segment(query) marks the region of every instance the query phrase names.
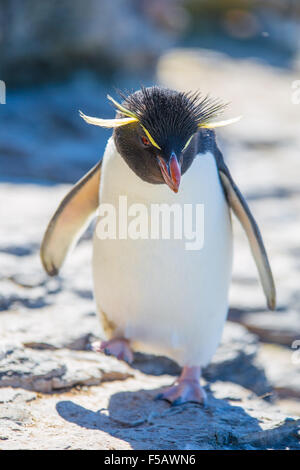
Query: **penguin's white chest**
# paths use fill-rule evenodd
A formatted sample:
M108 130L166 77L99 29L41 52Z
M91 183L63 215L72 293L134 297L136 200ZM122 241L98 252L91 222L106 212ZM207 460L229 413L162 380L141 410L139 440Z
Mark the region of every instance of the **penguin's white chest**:
M153 185L140 180L118 154L112 139L108 143L102 166L100 197L101 205L109 204L111 215L115 214L115 227L111 226L108 232L116 238L100 239L96 226L94 237L93 270L94 274L94 291L98 309L115 328L114 334L131 340L134 348L150 353L167 355L183 365L207 365L219 343L228 309L228 292L231 275L232 253L232 237L230 215L220 183L214 157L209 153L197 156L187 173L183 175L179 191L176 195L165 185ZM167 231L162 239L163 222ZM163 215L157 219L158 207ZM126 200L127 212L123 204ZM120 206L120 195L123 202Z

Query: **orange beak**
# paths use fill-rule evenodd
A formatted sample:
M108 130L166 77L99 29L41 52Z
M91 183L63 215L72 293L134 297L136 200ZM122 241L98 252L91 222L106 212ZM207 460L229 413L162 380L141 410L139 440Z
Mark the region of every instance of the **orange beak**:
M175 153L173 151L168 165L161 156L158 156L158 161L163 178L166 183L170 188L172 190L177 193L179 188L181 177L181 168L179 164Z

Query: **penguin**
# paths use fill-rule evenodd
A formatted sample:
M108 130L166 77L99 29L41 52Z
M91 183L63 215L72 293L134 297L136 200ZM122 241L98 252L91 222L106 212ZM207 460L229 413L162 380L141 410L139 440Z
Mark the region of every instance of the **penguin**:
M169 207L202 204L204 209L203 228L203 246L197 250L187 250L183 239L133 239L129 237L99 237L95 229L93 241L93 272L94 294L98 312L106 337L95 349L131 363L135 351L167 356L174 360L183 368L177 380L156 397L175 405L187 402L205 403L206 395L200 383L202 369L208 365L219 344L228 311L228 293L231 280L233 241L231 211L238 218L246 234L266 298L268 308L274 311L276 304L276 291L270 266L259 228L244 198L233 179L217 144L214 129L235 122L238 118L222 121L215 121L226 105L201 93L181 92L155 86L141 89L130 94L121 94L122 103L108 96L116 111L116 118L104 119L87 116L80 111L81 117L89 124L113 129L113 134L108 140L103 157L65 196L49 223L41 245L41 261L49 276L57 275L67 255L72 249L91 220L104 204L114 207L117 221L120 216L118 202L120 195L125 196L128 206L138 204L150 210L153 204L163 204ZM102 219L98 212L98 222Z

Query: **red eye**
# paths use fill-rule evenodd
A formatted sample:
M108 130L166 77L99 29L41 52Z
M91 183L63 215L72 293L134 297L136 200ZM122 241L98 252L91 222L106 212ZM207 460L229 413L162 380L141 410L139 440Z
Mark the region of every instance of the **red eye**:
M143 144L143 145L148 146L150 146L150 142L149 141L145 136L141 136L141 140Z

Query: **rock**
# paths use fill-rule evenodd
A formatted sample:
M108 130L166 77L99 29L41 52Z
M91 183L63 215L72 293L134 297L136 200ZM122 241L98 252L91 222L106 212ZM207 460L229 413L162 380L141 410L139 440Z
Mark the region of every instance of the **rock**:
M264 344L260 346L256 362L259 365L264 368L267 379L280 398L300 398L300 363L299 350L300 341L294 349L288 349L278 345L269 344Z
M224 331L221 343L214 356L210 365L204 371L204 376L207 380L212 381L219 380L235 382L253 391L258 395L262 395L270 392L271 388L266 378L264 369L254 361L258 348L258 343L257 339L253 334L249 334L245 328L231 322L227 321Z
M2 357L0 367L0 386L5 387L9 386L16 387L25 387L23 388L39 391L51 391L52 388L51 383L52 378L62 376L66 371L66 367L62 364L57 362L51 355L46 353L23 349L21 346L1 344Z
M68 348L78 350L84 350L93 339L95 335L101 331L99 321L93 311L91 312L88 307L90 302L78 301L75 309L75 298L70 298L68 304L57 302L56 306L44 307L42 322L33 310L25 313L20 311L3 313L0 316L0 328L8 334L12 340L23 344L28 347L36 349L49 349ZM66 299L67 295L65 292L64 296Z
M28 424L32 423L32 418L31 413L27 411L27 409L22 406L16 406L15 404L11 404L5 405L5 404L0 406L0 428L2 424L2 423L7 421L11 421L13 425L14 424L19 425Z
M114 358L85 351L79 352L47 347L53 351L39 351L14 345L3 345L2 349L3 358L0 365L1 375L0 386L22 387L38 391L47 392L58 389L71 387L75 385L95 385L102 381L124 379L135 371ZM258 347L256 338L241 326L228 322L225 328L222 342L212 362L203 375L210 381L230 379L245 386L260 394L267 393L271 389L266 382L264 373L259 367L252 365ZM147 374L154 375L170 374L178 375L180 371L178 365L166 358L137 354L133 366ZM247 367L247 374L244 373Z
M272 448L275 446L281 447L286 439L292 443L294 440L294 445L298 445L293 435L299 428L300 424L300 420L289 419L285 419L275 407L267 404L262 400L255 398L246 390L231 383L216 382L211 387L214 396L210 398L208 416L204 420L211 418L212 422L207 424L207 435L205 436L198 432L197 438L197 445L201 444L205 447L206 442L213 446L213 448L230 448L250 450L252 448ZM217 423L217 416L220 416L220 422ZM226 407L230 406L230 413Z
M236 384L216 381L207 389L209 405L205 408L191 403L177 407L171 407L165 402L153 400L154 396L165 386L172 382L172 376L150 376L139 373L134 377L121 381L104 382L100 385L67 392L63 390L58 394L40 396L38 400L26 403L26 411L34 416L34 421L28 430L23 424L30 418L5 410L2 415L10 418L0 420L0 436L2 449L50 449L132 449L168 450L200 449L223 450L296 449L300 448L297 434L299 430L299 419L286 416L274 406L257 397L248 390ZM18 432L13 432L10 426L2 427L1 422L10 423ZM58 427L61 431L59 435L55 431Z
M216 366L220 364L226 365L226 363L232 363L240 359L241 353L245 357L253 358L257 351L257 347L258 343L256 337L248 332L245 328L235 324L227 320L223 333L221 343L213 359L212 364Z
M26 390L18 389L18 390L8 387L6 388L0 388L0 404L7 403L12 403L10 402L18 403L23 402L23 403L31 401L35 399L36 398L36 394L32 392Z
M77 385L94 385L109 380L123 380L132 375L128 366L114 358L90 352L77 353L74 351L67 351L61 350L57 352L36 351L15 345L11 345L2 343L1 348L1 352L2 358L0 364L0 387L20 387L31 390L47 393L57 390L71 387Z
M44 292L44 289L40 288L24 292L24 289L21 289L15 286L8 280L3 280L1 284L1 289L3 293L0 298L0 311L13 309L17 309L21 307L26 307L30 309L36 309L41 308L47 305L47 299L43 296Z
M165 357L146 354L141 353L137 352L134 355L134 361L132 365L135 368L139 370L145 374L152 375L161 375L165 374L172 375L176 376L180 374L180 368L177 363L176 363L170 359Z
M295 311L262 312L257 312L254 313L232 312L230 318L237 321L246 327L250 331L257 335L262 341L265 341L290 346L295 340L300 339L300 313Z
M16 448L20 448L20 445L17 445L18 440L23 430L25 431L30 426L34 424L34 418L33 414L29 408L29 402L35 399L35 394L22 390L14 391L8 388L4 389L0 389L0 441L16 441ZM1 450L3 446L0 444Z
M75 424L86 431L91 430L101 430L119 438L118 448L150 449L174 449L178 450L189 449L239 449L250 450L265 448L300 448L296 435L299 429L300 421L292 418L288 419L273 406L253 396L247 389L231 383L215 382L211 387L212 394L208 389L208 406L204 408L191 403L178 407L170 407L167 403L151 401L162 385L166 385L167 377L142 377L128 383L127 387L118 393L110 387L110 394L107 408L99 412L92 411L96 405L96 395L93 401L92 396L95 392L91 388L90 395L91 399L89 405L83 398L79 401L61 400L57 405L57 411L66 424L70 423Z
M276 404L281 411L287 415L300 416L300 399L298 398L292 398L288 397L290 398L277 399Z
M95 385L107 381L124 380L133 375L133 373L129 366L113 357L108 357L103 354L88 352L65 351L61 350L55 353L55 358L61 360L64 364L66 368L66 373L62 376L55 377L52 382L53 389L60 389L77 385Z
M268 429L268 430L249 433L246 433L238 438L237 439L237 444L246 444L248 448L251 446L262 448L264 449L279 445L287 439L293 440L293 436L298 434L300 426L300 419L296 420L289 418L285 418L279 425L272 429ZM236 436L233 437L236 439Z
M24 186L23 190L14 186L5 185L0 188L6 193L7 209L3 214L6 220L5 228L0 241L0 259L3 270L0 279L0 329L11 341L24 344L30 347L42 349L55 349L65 347L73 349L85 349L90 341L101 333L100 324L96 316L92 293L91 265L90 261L91 253L91 242L87 237L76 249L74 255L62 270L61 276L54 278L49 278L43 271L38 252L39 245L51 214L54 210L56 205L65 193L67 187L46 189L40 193L38 186ZM7 252L7 239L13 246L22 246L35 243L37 248L20 258L15 252ZM22 227L22 242L16 228L16 216L21 196L25 208L18 218L18 222ZM47 200L52 201L45 218L43 207L47 205ZM33 201L39 201L40 205Z

